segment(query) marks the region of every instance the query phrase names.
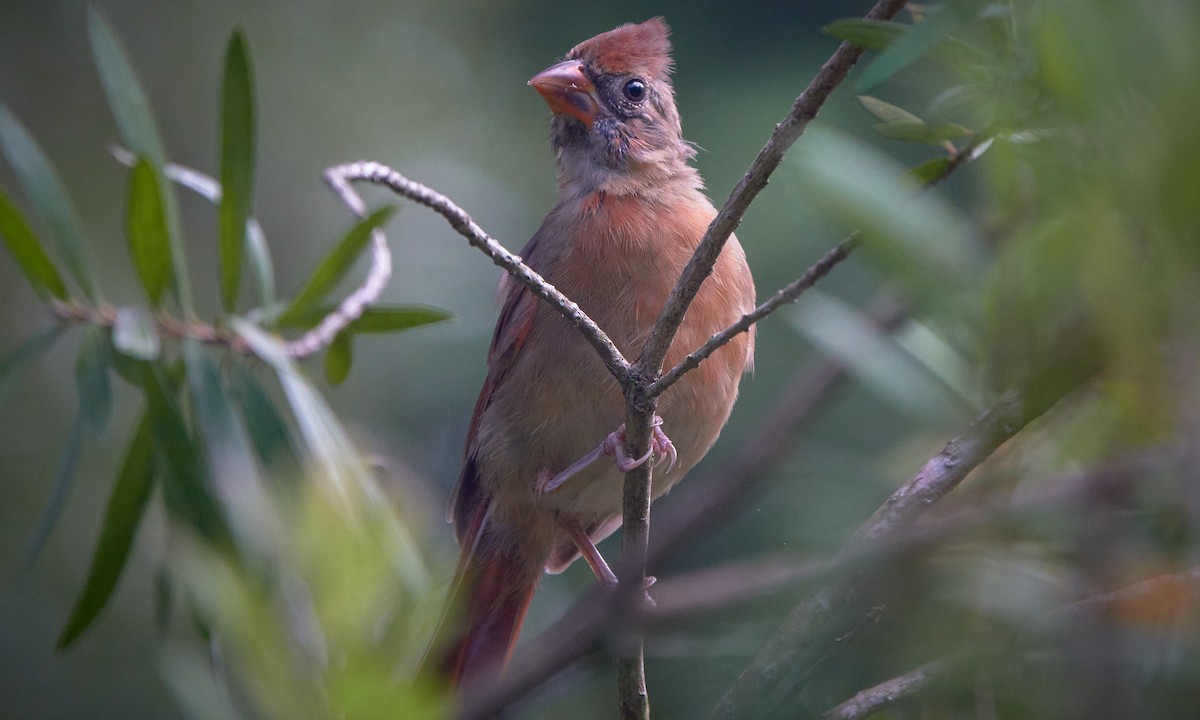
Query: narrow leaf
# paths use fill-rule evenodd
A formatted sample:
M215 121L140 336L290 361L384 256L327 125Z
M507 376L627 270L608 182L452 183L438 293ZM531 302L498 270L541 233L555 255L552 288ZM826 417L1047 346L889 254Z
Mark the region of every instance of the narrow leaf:
M64 282L37 239L17 209L4 194L0 192L0 236L14 259L34 290L44 299L52 297L64 300L69 296Z
M260 307L272 305L275 301L275 288L274 269L267 242L261 227L254 218L250 218L247 223L247 241L246 254L253 274L258 296L258 303Z
M0 404L2 404L8 392L14 387L18 386L28 368L39 361L52 346L62 332L62 325L55 325L31 337L15 350L0 361Z
M337 334L325 352L324 363L325 374L328 381L332 386L340 385L348 376L352 364L353 354L352 336L344 330Z
M300 464L291 432L272 399L265 392L254 373L242 363L230 363L230 387L231 393L240 410L255 451L265 472L274 480L282 484L292 484L300 478Z
M447 320L453 317L449 312L436 308L417 305L406 305L402 306L373 306L366 308L361 316L350 323L347 330L352 333L389 333L402 331ZM281 318L280 327L300 329L309 329L316 326L322 319L336 310L334 306L324 306Z
M857 18L848 18L835 21L824 27L823 32L857 47L869 50L880 51L885 49L910 30L911 26L884 21L868 20Z
M134 166L129 177L126 229L132 257L143 287L152 305L156 308L160 306L163 295L171 279L171 250L162 200L160 180L156 171L146 160L140 159Z
M31 568L35 563L52 531L60 518L73 485L86 427L85 416L81 409L76 415L67 439L59 465L56 471L50 499L28 548L25 560L26 568Z
M959 125L950 123L932 126L919 120L915 122L897 122L877 124L874 128L880 135L894 140L938 146L956 140L970 137L974 134L970 129Z
M298 293L289 307L280 318L279 322L287 322L290 317L308 310L317 305L331 292L371 240L372 232L387 222L395 211L394 205L376 211L363 220L355 224L338 244L320 264Z
M981 4L980 0L962 0L956 3L947 3L941 6L941 10L890 43L877 58L864 69L854 87L855 92L866 91L880 84L922 57L930 54L936 47L950 39L949 35L974 15L977 6ZM978 57L979 53L973 47L958 41L955 49L965 46Z
M246 242L246 223L253 197L255 142L255 114L253 81L249 54L244 35L239 30L231 36L226 55L222 97L220 178L222 190L219 213L221 288L223 307L228 312L233 311L237 301Z
M127 561L135 536L153 487L155 465L150 413L145 411L124 457L106 512L100 538L96 546L88 576L82 591L76 602L57 644L59 651L67 648L82 632L88 628L108 602Z
M897 106L874 97L861 95L857 98L867 111L884 123L892 123L903 122L923 124L922 119L908 111Z
M94 283L85 254L82 225L62 182L44 152L24 127L4 106L0 103L0 145L38 216L51 230L58 242L58 247L68 269L89 301L95 302L96 296Z
M195 442L189 433L175 400L174 385L158 363L143 363L142 368L142 388L147 400L153 425L154 444L165 471L163 475L164 496L169 510L197 531L200 536L220 546L229 547L230 534L219 505L207 485L204 461Z
M942 176L949 167L952 162L950 158L942 156L932 159L912 168L908 172L909 176L917 183L923 185L930 184Z
M118 351L136 360L155 360L161 352L161 343L153 320L140 308L124 307L117 310L113 331L113 344Z
M104 330L97 326L89 326L84 332L76 362L76 380L81 413L86 417L93 432L97 437L102 437L106 434L112 412L112 391L109 373L110 356L108 339Z
M145 93L126 52L109 23L99 9L92 5L89 11L88 27L94 58L109 104L126 147L136 155L146 157L156 166L161 168L166 163L166 156L159 132L153 118Z

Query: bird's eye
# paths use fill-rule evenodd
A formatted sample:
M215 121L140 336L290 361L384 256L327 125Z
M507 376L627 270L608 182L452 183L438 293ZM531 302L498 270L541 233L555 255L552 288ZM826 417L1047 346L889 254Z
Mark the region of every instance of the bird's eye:
M640 102L645 98L647 89L645 83L640 79L635 78L626 82L623 88L624 97L633 102Z

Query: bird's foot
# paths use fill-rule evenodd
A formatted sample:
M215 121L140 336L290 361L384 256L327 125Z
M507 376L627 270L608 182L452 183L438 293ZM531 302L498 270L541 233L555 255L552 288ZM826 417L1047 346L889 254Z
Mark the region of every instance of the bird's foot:
M563 485L568 479L604 455L612 456L617 467L623 472L629 472L645 463L653 456L658 456L652 465L656 467L664 460L669 459L667 472L674 468L678 460L677 450L672 442L662 429L663 420L659 415L654 415L651 422L652 429L650 447L641 458L632 458L626 450L626 431L625 424L621 424L616 431L610 434L595 448L558 474L550 475L548 470L541 473L537 482L538 491L545 493L553 492Z

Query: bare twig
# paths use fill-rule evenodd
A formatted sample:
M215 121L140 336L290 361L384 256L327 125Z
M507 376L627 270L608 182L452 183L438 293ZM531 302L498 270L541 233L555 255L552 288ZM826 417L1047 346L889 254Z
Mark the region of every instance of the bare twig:
M362 200L350 187L350 181L359 180L386 187L403 197L428 207L444 217L452 228L533 292L553 307L592 344L610 372L623 384L628 375L629 363L604 331L573 302L480 228L466 212L447 197L422 184L409 179L398 172L382 164L366 161L333 167L326 171L327 180L351 208L360 215L366 210Z
M943 659L925 664L908 673L888 680L858 693L829 711L823 716L823 720L860 720L920 691L927 685L931 678L943 672L948 666L949 660Z
M251 351L245 341L235 334L223 328L197 321L183 321L161 313L154 318L156 333L162 337L181 339L187 338L210 344L221 345L241 353L247 354ZM59 321L86 323L108 328L116 326L118 309L107 306L91 307L72 302L53 301L50 305L51 312Z

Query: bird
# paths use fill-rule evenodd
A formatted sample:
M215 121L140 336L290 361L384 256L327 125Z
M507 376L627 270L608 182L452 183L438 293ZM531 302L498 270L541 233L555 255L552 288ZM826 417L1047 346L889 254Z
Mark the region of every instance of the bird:
M453 687L496 676L508 661L542 572L559 573L582 555L604 585L617 582L595 545L621 526L623 472L648 458L630 458L623 448L623 392L592 347L560 314L507 274L496 289L502 305L487 357L487 373L468 427L463 464L447 513L462 551L445 617L424 663ZM692 164L695 147L683 139L671 78L673 67L669 25L657 16L639 24L625 24L576 45L563 59L528 80L551 109L550 139L557 165L557 201L520 254L525 263L566 295L603 328L626 358L639 354L673 286L716 213ZM665 494L707 453L728 420L743 374L752 367L754 332L740 334L663 393L659 399L651 449L656 461L671 460L665 471L652 474L652 498ZM664 361L668 368L755 307L754 283L741 245L731 236L684 318Z

